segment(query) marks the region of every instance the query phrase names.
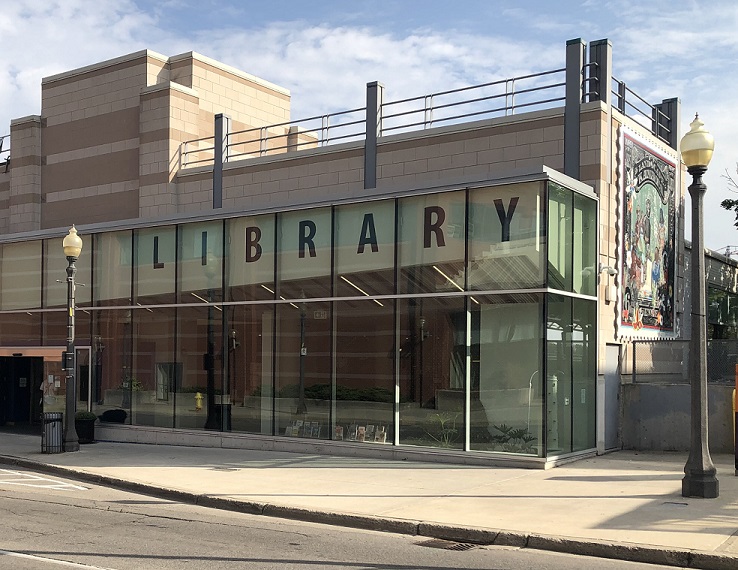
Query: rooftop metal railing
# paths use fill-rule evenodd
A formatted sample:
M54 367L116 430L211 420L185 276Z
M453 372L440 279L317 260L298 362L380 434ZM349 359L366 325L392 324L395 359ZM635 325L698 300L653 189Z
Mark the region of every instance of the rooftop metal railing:
M663 141L667 143L672 130L679 127L671 124L670 118L657 107L649 103L627 86L625 82L612 77L613 87L610 91L614 97L613 106L619 111L645 127L650 129L652 133Z
M517 112L550 108L565 101L565 68L548 71L384 103L380 110L380 136L466 122L476 119L513 115ZM301 149L322 147L342 142L363 141L366 135L366 107L232 132L226 135L225 152L226 160L272 155ZM182 168L213 164L215 148L214 136L183 142L181 153Z
M463 123L478 119L508 116L523 112L547 109L564 105L566 101L566 68L552 70L419 96L381 104L378 117L378 135L380 136ZM366 107L231 132L224 134L224 161L271 155L304 149L323 147L336 143L365 140L366 134ZM650 104L619 80L612 78L613 106L649 129L668 144L668 138L674 128L669 117L658 107ZM181 148L181 168L214 164L215 138L210 136L185 142ZM597 78L597 62L587 62L582 69L582 102L601 100L602 89Z
M390 102L382 105L382 134L404 132L465 122L469 120L512 115L522 110L528 111L548 108L565 100L565 68L439 92L427 95ZM543 79L551 79L553 82L543 83Z
M226 135L225 153L228 159L248 158L281 153L293 150L321 147L337 143L363 139L365 135L365 107L335 113L310 117L297 121L291 121L231 132Z

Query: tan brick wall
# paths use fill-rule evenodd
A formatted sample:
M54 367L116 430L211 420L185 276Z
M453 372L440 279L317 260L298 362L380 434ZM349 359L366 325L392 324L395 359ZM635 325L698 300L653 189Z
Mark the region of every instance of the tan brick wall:
M4 214L0 225L8 233L31 231L40 229L41 209L41 175L42 163L41 138L42 122L40 117L33 116L15 121L11 124L11 145L12 153L9 190L7 197L7 209L3 210Z
M199 137L198 129L200 113L198 96L193 90L171 83L146 91L141 98L141 140L139 160L139 216L146 218L175 214L178 210L179 197L176 184L171 183L182 164L182 143Z
M563 170L563 115L560 110L533 114L523 117L509 117L451 127L415 132L408 135L380 139L378 149L377 189L418 188L423 186L493 179L500 174L518 170L539 168L544 165L559 170Z

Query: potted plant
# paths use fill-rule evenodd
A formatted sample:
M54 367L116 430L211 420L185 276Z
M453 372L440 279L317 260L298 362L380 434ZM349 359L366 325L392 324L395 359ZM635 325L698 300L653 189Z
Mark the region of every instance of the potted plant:
M79 444L94 443L94 428L97 417L94 413L86 411L77 411L75 415L75 428L78 436Z

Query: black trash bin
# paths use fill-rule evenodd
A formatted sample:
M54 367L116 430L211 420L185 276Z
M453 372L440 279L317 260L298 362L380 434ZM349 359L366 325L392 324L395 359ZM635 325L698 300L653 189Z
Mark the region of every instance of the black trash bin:
M42 414L42 430L41 449L42 453L59 453L63 452L63 412L46 412Z

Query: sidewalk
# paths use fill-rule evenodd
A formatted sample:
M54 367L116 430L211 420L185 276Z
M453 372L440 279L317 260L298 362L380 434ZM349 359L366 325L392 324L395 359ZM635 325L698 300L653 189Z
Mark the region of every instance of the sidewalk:
M723 570L738 568L738 477L734 476L733 456L713 456L720 483L719 499L683 499L680 486L686 454L620 452L580 461L546 471L341 458L306 454L99 442L81 446L79 453L40 454L40 436L0 434L0 463L29 467L80 480L146 493L179 501L263 515L486 544L503 544L684 567Z

